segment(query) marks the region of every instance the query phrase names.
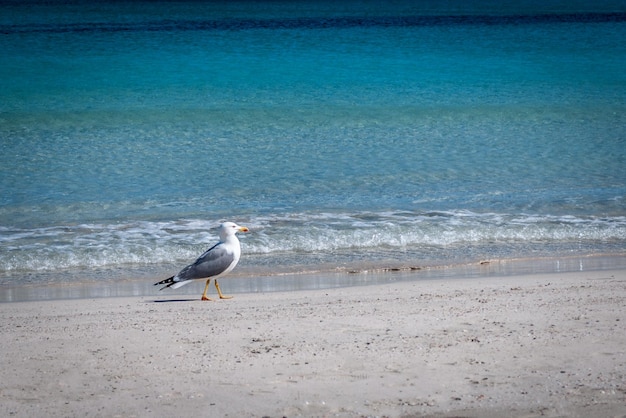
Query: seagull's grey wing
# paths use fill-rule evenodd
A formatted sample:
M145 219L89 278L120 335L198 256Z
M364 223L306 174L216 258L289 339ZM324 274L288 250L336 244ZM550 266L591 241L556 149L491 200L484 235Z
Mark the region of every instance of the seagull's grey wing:
M234 255L230 253L220 244L216 244L199 257L194 263L186 267L177 275L178 281L208 278L215 276L223 272L231 265L234 260Z

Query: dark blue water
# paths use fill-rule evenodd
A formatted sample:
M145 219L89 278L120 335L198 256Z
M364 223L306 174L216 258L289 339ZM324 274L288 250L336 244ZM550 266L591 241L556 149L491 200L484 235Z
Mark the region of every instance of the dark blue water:
M626 8L622 2L524 2L502 6L471 2L398 1L394 2L139 2L0 2L0 284L112 279L168 274L196 257L216 239L215 225L230 219L253 229L242 240L241 272L330 270L357 265L425 265L498 258L625 253L626 237Z

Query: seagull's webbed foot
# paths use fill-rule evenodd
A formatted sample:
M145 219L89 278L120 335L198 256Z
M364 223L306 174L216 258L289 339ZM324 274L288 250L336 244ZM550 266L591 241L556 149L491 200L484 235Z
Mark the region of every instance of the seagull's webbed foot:
M212 299L207 296L207 290L208 290L211 279L207 279L206 283L201 299L203 301L212 301Z
M216 278L214 281L214 283L216 288L220 299L232 299L233 297L231 296L227 296L223 295L220 289L219 285Z

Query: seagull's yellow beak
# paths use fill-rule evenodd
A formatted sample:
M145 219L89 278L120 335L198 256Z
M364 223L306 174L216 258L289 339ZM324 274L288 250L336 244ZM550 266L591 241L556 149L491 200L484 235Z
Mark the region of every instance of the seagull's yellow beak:
M242 226L237 229L241 232L249 232L249 228L245 227L246 226Z

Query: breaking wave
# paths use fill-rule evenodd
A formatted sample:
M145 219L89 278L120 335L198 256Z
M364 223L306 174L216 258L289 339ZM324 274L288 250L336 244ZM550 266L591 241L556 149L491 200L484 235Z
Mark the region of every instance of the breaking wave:
M364 254L408 254L412 257L435 257L444 253L446 257L471 257L472 248L486 248L497 254L498 248L514 246L532 252L542 248L569 250L575 248L582 252L605 250L607 246L623 250L626 239L626 216L589 217L485 213L462 211L419 212L396 211L392 212L322 213L296 213L261 216L234 220L250 227L252 232L241 237L243 253L260 264L289 259L295 264L314 254L316 261L332 263L340 252L347 261L361 259ZM0 273L32 271L36 272L80 268L112 268L131 265L137 266L178 265L191 261L217 240L218 220L186 219L168 222L137 221L128 223L71 225L29 229L0 227Z

